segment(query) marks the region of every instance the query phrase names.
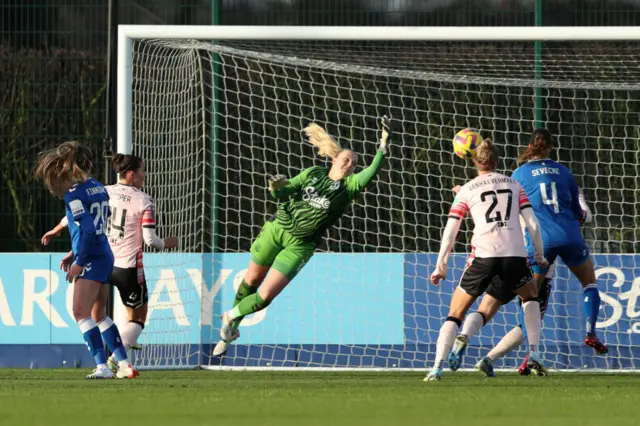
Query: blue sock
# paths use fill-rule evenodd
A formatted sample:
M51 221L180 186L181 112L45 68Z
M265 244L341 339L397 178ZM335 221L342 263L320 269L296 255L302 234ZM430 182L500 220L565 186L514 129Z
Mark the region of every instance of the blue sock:
M117 362L127 360L127 354L117 327L109 317L105 316L98 324L99 329L102 334L102 338L116 358Z
M587 334L595 334L601 299L596 284L590 284L584 289L583 296L584 294L583 303L583 313L586 319Z
M524 315L524 310L521 304L520 307L518 314L518 318L519 324L523 332L523 337L525 342L527 338L527 334L525 326Z
M98 327L91 317L81 320L77 323L82 333L88 349L90 353L94 358L96 365L106 364L107 360L106 354Z

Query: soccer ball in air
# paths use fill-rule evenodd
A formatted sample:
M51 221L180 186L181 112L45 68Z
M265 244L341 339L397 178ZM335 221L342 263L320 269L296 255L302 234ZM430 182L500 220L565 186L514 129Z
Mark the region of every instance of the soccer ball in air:
M478 131L471 129L463 129L456 134L453 140L453 146L454 152L459 158L466 159L470 159L473 155L476 148L482 141L482 137Z

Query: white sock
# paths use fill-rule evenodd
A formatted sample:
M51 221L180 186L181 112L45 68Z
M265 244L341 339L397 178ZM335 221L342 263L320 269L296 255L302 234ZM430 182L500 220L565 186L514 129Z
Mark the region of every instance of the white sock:
M487 357L494 361L498 360L506 354L517 348L522 344L524 339L524 335L523 331L521 327L515 327L508 332L492 350L488 353Z
M133 346L137 344L138 338L143 331L143 327L139 324L135 322L129 321L123 328L121 332L121 337L126 350L129 350Z
M112 320L109 316L105 316L101 321L97 323L97 325L101 333L103 333L109 329L113 324Z
M454 343L459 326L456 322L449 320L445 321L440 330L436 348L436 360L435 358L434 368L442 368L445 359L449 353Z
M475 312L467 316L463 325L461 333L467 336L469 340L484 326L484 317L479 312Z
M536 351L539 343L541 328L541 319L539 302L535 301L528 301L523 304L525 328L526 327L529 346L529 351Z

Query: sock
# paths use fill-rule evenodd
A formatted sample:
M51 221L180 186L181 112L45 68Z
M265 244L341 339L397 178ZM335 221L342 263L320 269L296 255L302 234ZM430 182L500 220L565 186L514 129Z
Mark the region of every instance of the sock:
M486 356L493 361L498 360L506 354L519 347L523 343L524 339L524 333L521 327L515 327L507 333L498 343Z
M468 315L464 322L461 333L462 334L466 335L469 340L486 324L484 316L479 312L475 312L469 315Z
M243 300L247 297L256 293L259 287L254 287L247 284L245 280L243 279L237 291L235 299L233 305L235 307ZM239 316L233 320L234 327L238 328L244 316Z
M142 332L144 328L144 323L136 321L129 321L123 328L121 335L123 343L125 350L127 350L134 346L138 345L138 338Z
M127 354L117 327L113 322L110 317L106 316L97 324L102 334L102 338L118 362L127 361Z
M454 343L460 324L460 320L453 317L447 317L440 330L436 347L436 356L434 364L434 368L443 368L444 360L449 353Z
M596 284L589 284L583 291L584 298L583 301L583 312L586 319L586 328L587 334L595 334L596 330L596 326L601 300Z
M262 299L258 293L254 293L254 294L247 296L239 303L229 311L230 318L234 320L259 311L267 307L270 303L270 301L266 301Z
M254 287L247 284L245 280L243 279L237 291L233 306L234 307L240 303L244 298L257 292L258 287Z
M90 353L93 357L98 367L106 367L107 358L98 327L91 317L88 317L77 322L78 325L85 341L88 349Z
M536 351L539 343L541 328L540 306L538 301L532 300L523 303L524 321L526 327L529 346L529 351L531 352Z
M520 308L518 312L518 317L519 325L521 326L523 334L523 339L527 339L527 331L525 326L524 311L523 306L524 305L520 304Z

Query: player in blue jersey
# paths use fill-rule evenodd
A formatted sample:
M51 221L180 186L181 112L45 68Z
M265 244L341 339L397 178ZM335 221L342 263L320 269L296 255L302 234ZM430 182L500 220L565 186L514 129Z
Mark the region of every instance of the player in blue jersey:
M552 264L559 256L584 287L583 308L586 324L585 344L591 347L600 355L608 352L607 346L600 341L596 334L596 325L600 304L600 297L596 282L595 270L586 245L581 233L580 226L586 219L586 213L582 208L579 201L579 190L576 180L569 170L549 157L553 149L552 135L547 129L539 128L532 133L531 142L519 158L520 167L516 169L512 175L524 188L540 223L543 235L545 257ZM548 269L532 263L537 282L542 286ZM526 235L528 251L532 257L533 250L528 231Z
M495 376L493 365L496 361L517 348L522 345L526 338L521 318L520 323L509 331L488 353L485 357L478 361L475 368L490 378ZM550 267L545 277L543 285L539 289L538 297L541 315L543 318L549 304L551 293L553 276L558 260L558 258ZM528 354L522 362L518 370L519 374L524 375L533 374L539 376L543 376L547 375L546 369L534 368L529 367L528 358ZM591 211L581 191L580 192L580 204L585 213L585 223L590 223L593 219ZM483 308L486 301L484 298L479 309ZM463 327L462 334L465 334L466 321ZM485 305L484 309L492 309L492 306L486 307ZM455 187L454 191L458 191L460 187ZM526 231L524 225L522 230Z
M109 215L109 197L104 186L89 176L92 165L91 152L87 147L77 142L65 142L56 148L40 153L34 176L45 185L54 196L64 198L69 229L72 241L72 256L66 256L62 263L63 268L67 273L67 280L74 284L73 297L73 315L82 333L87 346L96 363L96 369L85 378L92 379L105 379L115 377L108 367L103 340L118 359L120 368L116 374L116 378L135 378L139 373L130 365L117 327L104 311L100 316L102 319L96 323L92 318L92 309L95 303L108 295L105 284L109 282L112 273L114 258L105 233L106 226Z

